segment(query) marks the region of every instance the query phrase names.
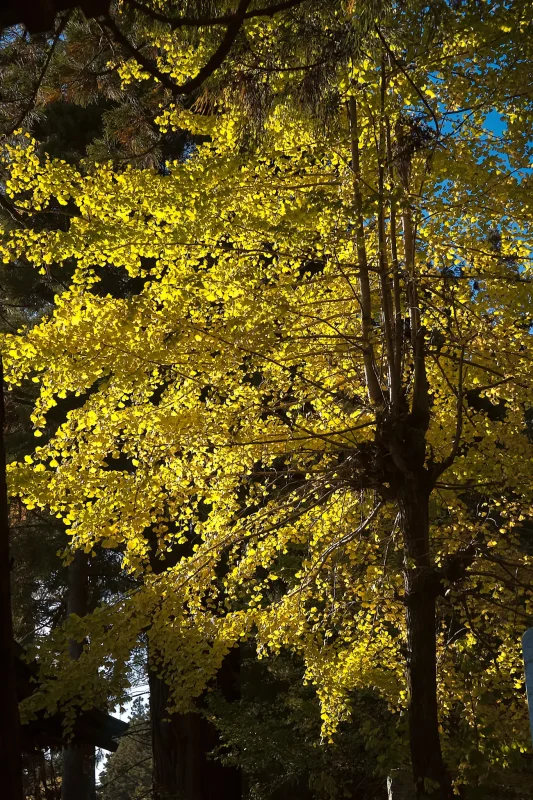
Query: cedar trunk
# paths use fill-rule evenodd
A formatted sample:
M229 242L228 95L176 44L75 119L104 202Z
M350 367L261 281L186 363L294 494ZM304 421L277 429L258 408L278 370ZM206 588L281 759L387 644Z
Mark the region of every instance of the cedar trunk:
M2 790L2 797L6 800L22 800L23 795L22 774L22 764L20 740L20 725L16 687L15 656L13 634L10 577L9 523L4 436L5 416L2 361L0 357L0 710L0 771Z
M152 778L153 800L240 800L242 793L240 770L225 766L208 755L220 742L216 728L198 713L169 715L170 693L169 686L157 673L157 656L149 647L148 674L150 693L150 719L152 739L152 755L153 771ZM236 699L235 685L240 666L240 651L236 647L224 660L217 676L217 685L228 701ZM154 537L151 544L151 566L154 573L159 574L178 563L179 559L193 554L191 545L176 547L162 558L156 558L157 543Z
M451 782L442 758L438 722L437 684L436 589L435 572L431 562L429 542L429 491L426 485L425 475L408 476L400 495L400 509L404 539L405 567L404 573L405 585L407 641L407 682L409 697L409 728L411 759L417 798L431 798L435 800L452 800L453 796Z
M95 756L94 747L87 745L81 745L70 744L63 750L62 767L62 800L94 800L96 795L95 778ZM89 559L87 554L78 550L68 568L67 615L75 614L80 617L86 615L88 610L88 567ZM74 660L80 659L83 649L83 643L72 640L69 643L69 655Z
M239 800L241 796L241 777L239 769L224 766L210 757L209 753L219 744L218 732L203 716L194 713L169 715L167 709L169 702L169 686L151 670L149 676L153 763L153 800Z

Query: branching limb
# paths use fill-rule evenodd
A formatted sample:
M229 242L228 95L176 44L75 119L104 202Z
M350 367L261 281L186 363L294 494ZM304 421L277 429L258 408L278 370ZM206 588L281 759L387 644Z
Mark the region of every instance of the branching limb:
M398 373L397 374L394 342L392 305L389 284L385 228L385 179L386 157L386 129L385 112L386 90L386 71L384 58L382 58L381 67L380 100L379 136L378 149L378 237L380 281L383 327L388 365L390 402L393 409L397 409L399 398Z
M208 16L192 17L169 17L151 8L139 0L127 0L127 4L149 17L157 21L167 24L173 29L188 27L192 28L205 27L209 27L221 25L230 25L235 19L236 14L228 14L212 17ZM308 0L285 0L285 2L276 3L262 7L258 9L247 11L242 18L245 20L265 16L272 16L283 11L288 10L302 4Z
M378 405L384 400L377 376L373 348L371 340L372 320L372 306L368 263L365 242L365 236L362 197L360 186L360 178L361 172L359 150L359 138L357 105L355 97L351 96L348 102L348 112L350 125L351 143L352 168L354 179L354 208L356 220L356 242L359 272L359 285L361 296L361 316L363 356L366 385L369 398L372 404Z
M252 0L240 0L237 10L231 17L224 36L218 47L206 63L193 78L180 85L175 83L168 74L163 72L151 61L142 54L132 43L119 27L114 19L108 15L105 19L105 25L113 34L116 39L124 48L141 66L147 72L157 80L175 96L187 96L197 91L210 76L220 68L231 49L242 27L247 9Z
M321 555L317 563L312 567L311 574L307 580L306 587L312 581L313 575L318 574L332 553L336 550L352 541L358 536L365 531L376 517L385 503L382 501L377 504L369 515L355 530L350 532L337 541L330 545Z
M456 411L456 428L453 442L451 450L448 456L441 462L434 467L433 478L435 480L452 465L459 451L463 427L464 380L465 362L465 346L463 345L460 355L458 369L458 381Z

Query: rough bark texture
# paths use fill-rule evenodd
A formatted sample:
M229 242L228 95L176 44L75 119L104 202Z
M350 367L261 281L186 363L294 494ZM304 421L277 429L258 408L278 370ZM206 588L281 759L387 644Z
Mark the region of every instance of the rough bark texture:
M10 577L9 520L6 475L4 436L5 413L4 404L2 363L0 358L0 710L0 772L2 787L2 797L6 800L22 800L23 795L22 776L22 762L20 744L20 724L16 689L15 656L13 636Z
M62 800L95 800L96 795L95 782L95 758L94 747L87 745L69 745L63 750L62 771ZM77 551L68 569L67 615L84 616L88 610L88 555L81 551ZM80 657L83 650L83 643L72 640L69 643L69 651L71 659L76 660Z
M407 654L407 678L409 697L409 726L411 758L417 798L431 797L435 800L452 800L453 794L450 779L447 773L442 756L438 724L436 656L436 593L435 571L431 563L429 547L429 490L423 474L408 476L400 495L400 508L404 538L405 558L405 588L408 656Z
M209 752L219 743L215 728L198 714L168 715L167 710L169 691L165 682L151 671L149 675L150 691L150 711L152 724L153 780L154 800L238 800L241 796L241 778L238 769L225 767L208 757Z

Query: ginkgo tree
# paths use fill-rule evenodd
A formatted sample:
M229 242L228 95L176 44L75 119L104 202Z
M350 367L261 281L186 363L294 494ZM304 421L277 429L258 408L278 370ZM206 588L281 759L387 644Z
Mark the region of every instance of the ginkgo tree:
M248 141L246 111L221 96L211 114L170 103L155 121L162 129L176 127L206 139L185 162L170 164L166 175L103 164L79 169L39 156L34 141L24 136L3 151L8 190L28 225L3 232L0 253L7 262L23 256L41 270L51 263L75 263L71 285L55 299L54 313L34 327L3 339L7 378L13 385L30 378L41 386L33 417L36 437L42 436L50 408L70 396L79 401L53 436L10 468L11 486L28 507L47 508L68 524L73 548L111 547L123 551L123 566L140 580L140 588L85 620L72 621L67 635L90 636L90 645L75 664L43 653L43 669L60 676L33 699L44 707L88 705L125 690L128 655L147 630L151 652L179 710L203 691L229 651L243 638L255 639L259 657L287 649L299 652L322 704L323 734L328 739L349 715L352 690L373 688L399 717L408 710L410 751L417 796L443 798L526 746L527 724L518 641L532 618L530 527L532 513L530 415L532 340L530 154L526 123L530 97L520 88L531 67L527 7L492 6L480 20L466 9L447 13L442 28L419 9L393 11L366 27L364 40L329 79L336 89L325 127L298 105L290 70L276 72L263 137ZM125 300L102 292L98 284L110 268L144 280L142 292ZM71 215L68 230L49 231L31 223L54 202ZM268 51L269 21L247 28L257 41L256 55ZM487 127L486 113L495 108L508 125L501 135ZM180 556L164 569L153 569L154 536L161 561L171 552ZM133 80L138 67L127 62L122 71Z

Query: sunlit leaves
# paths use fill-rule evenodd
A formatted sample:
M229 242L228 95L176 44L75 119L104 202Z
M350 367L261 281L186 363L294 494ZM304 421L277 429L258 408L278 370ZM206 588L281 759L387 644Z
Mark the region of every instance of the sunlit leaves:
M91 621L91 646L74 669L79 682L105 658L122 665L146 629L180 707L202 691L227 651L242 637L255 637L260 657L288 647L300 651L321 700L326 738L348 714L351 690L371 687L399 713L407 704L403 681L404 615L404 555L395 488L382 472L372 473L382 407L369 403L365 381L350 139L344 103L350 93L359 92L362 201L373 313L370 338L384 396L389 381L378 266L377 194L380 42L374 35L368 55L334 74L339 95L328 127L318 125L280 91L266 118L263 138L239 149L244 114L228 98L209 114L169 106L158 120L162 127L183 126L211 137L183 163L168 164L168 175L102 165L77 169L39 158L31 140L5 153L8 189L21 212L68 203L69 225L56 230L5 230L0 246L3 259L26 258L37 267L75 260L73 283L56 299L53 313L31 329L5 338L4 357L10 383L33 379L41 388L32 418L44 444L9 469L12 488L28 506L52 510L66 521L75 548L114 547L140 586L114 609L100 609ZM438 568L470 546L473 562L439 599L439 686L444 740L453 766L467 774L473 748L486 752L488 760L507 759L497 737L510 749L524 746L525 707L517 692L519 631L532 620L529 523L532 513L530 421L533 299L530 289L532 241L529 177L517 176L514 164L527 156L515 140L489 141L483 127L485 109L453 118L480 94L479 72L487 84L480 102L507 105L503 76L516 81L513 69L495 74L492 61L504 56L481 48L494 19L462 32L460 18L443 35L442 49L418 52L410 81L390 56L386 116L393 140L385 202L411 210L417 227L416 275L431 400L426 462L444 462L458 440L453 461L437 481L431 499L431 557ZM402 337L409 341L410 280L399 221L397 232ZM139 291L120 298L100 290L107 270L141 279ZM401 190L401 129L411 130L410 193ZM56 431L49 430L48 415L56 402L79 399ZM400 375L407 401L413 396L413 352L405 348ZM391 217L385 222L389 264L393 264ZM390 33L393 52L415 47ZM116 694L124 688L117 667Z

